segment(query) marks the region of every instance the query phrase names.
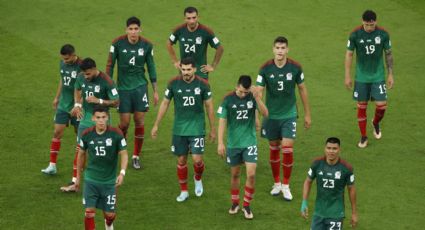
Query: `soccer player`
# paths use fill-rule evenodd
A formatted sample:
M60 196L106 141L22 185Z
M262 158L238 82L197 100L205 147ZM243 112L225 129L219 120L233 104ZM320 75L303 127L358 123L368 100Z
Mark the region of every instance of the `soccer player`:
M296 127L297 111L295 91L297 86L303 104L304 112L304 127L308 129L311 124L311 120L310 109L308 101L307 89L304 83L304 75L300 64L289 58L287 56L289 50L288 45L288 41L285 37L279 36L274 41L273 50L274 58L266 62L260 69L256 83L263 92L266 88L266 105L269 112L269 116L263 120L261 135L269 140L270 156L270 163L274 180L274 184L271 191L271 195L278 195L281 191L285 200L289 201L293 199L289 186L293 163L293 147L296 134ZM281 184L280 175L280 164L282 164L283 172L283 179ZM283 153L283 158L282 163L280 157L280 148Z
M148 83L145 72L145 64L149 75L149 79L152 84L153 94L153 100L155 107L159 99L156 82L157 77L153 55L153 46L151 42L139 35L141 31L140 20L136 17L129 17L126 23L126 34L114 39L111 46L106 69L106 71L112 78L113 76L115 62L117 62L118 67L117 86L120 97L119 111L120 117L120 122L119 127L127 138L127 131L129 127L132 113L135 125L134 134L134 147L132 161L133 168L138 169L142 168L139 160L144 140L144 117L149 108L148 91Z
M107 125L109 117L107 107L101 106L96 106L93 110L92 120L95 122L95 126L85 129L82 134L79 142L80 148L78 158L76 187L79 188L84 160L87 156L87 166L84 173L83 205L85 206L85 230L91 230L95 229L95 224L94 220L96 208L102 209L104 214L105 222L105 229L109 230L113 230L113 222L115 218L115 214L117 198L116 193L116 188L122 185L124 178L128 162L128 157L126 147L126 141L121 130ZM117 171L118 155L120 155L120 172L117 177Z
M241 164L245 164L247 177L245 184L245 190L243 206L243 211L246 219L253 219L253 214L250 208L250 203L253 198L255 190L255 177L257 157L257 146L255 120L257 108L264 118L268 116L268 111L266 107L263 103L257 88L251 85L251 77L243 74L239 79L235 90L225 96L222 103L218 109L217 113L219 118L218 139L218 153L222 158L226 155L227 162L231 167L231 195L232 205L229 210L229 214L236 214L239 209L239 198L240 176L241 172L240 168ZM226 127L228 127L227 142L227 150L224 142L224 135Z
M79 118L80 122L77 135L78 143L82 133L84 130L94 125L94 121L92 119L94 105L101 105L109 107L116 107L119 102L118 92L112 79L106 74L97 69L95 61L90 58L86 58L80 63L80 69L83 71L83 75L79 76L76 81L74 93L75 97L75 103L71 113ZM75 182L74 178L77 174L77 155L74 160L73 180L68 186L64 186L59 189L65 192L75 192L76 190Z
M391 41L388 33L384 28L377 26L377 16L375 12L367 9L363 14L362 18L363 24L352 31L349 37L345 59L345 85L348 89L352 89L352 82L350 73L354 49L356 52L356 70L353 97L357 102L357 117L361 135L361 139L358 143L358 147L363 148L367 147L368 143L368 139L366 130L367 122L367 106L369 100L375 101L375 114L372 122L373 128L373 132L375 139L381 139L382 135L380 126L380 122L384 116L387 106L387 94L386 90L392 88L394 83L393 72L393 58L391 50ZM382 57L384 52L387 69L387 84L385 84L385 71Z
M175 68L180 69L180 61L182 59L189 56L195 58L196 68L196 75L208 80L208 74L216 69L216 68L219 63L224 50L218 38L215 36L213 31L208 27L198 22L198 10L194 7L187 7L184 11L184 17L185 23L176 27L171 34L167 43L167 48ZM207 64L207 50L208 44L216 50L216 52L212 64ZM180 60L177 57L173 47L179 40L180 54Z
M303 192L303 199L301 207L301 214L304 218L308 219L308 198L311 188L312 181L316 178L317 186L317 195L315 205L315 210L311 227L312 230L323 230L342 229L343 221L345 216L344 197L344 190L347 185L352 210L351 221L352 228L356 227L358 219L356 207L356 192L354 184L354 177L352 165L340 158L340 140L335 137L331 137L326 140L325 151L325 155L314 160L308 172L308 175L304 183Z
M70 112L74 104L74 85L78 75L81 71L79 65L81 63L81 59L76 55L74 47L70 44L66 44L61 47L60 53L61 57L60 66L60 76L59 83L55 97L53 101L53 107L56 111L54 121L55 123L54 128L54 132L50 147L50 162L47 168L41 170L42 173L53 175L57 173L57 169L56 165L58 152L60 151L61 141L65 128L70 124L74 126L75 133L77 133L78 126L78 122L76 117L71 116ZM78 148L75 152L78 153Z
M202 174L204 170L204 163L202 157L204 150L205 138L205 118L204 105L207 112L210 128L209 139L214 142L216 136L216 132L214 122L214 111L212 97L209 85L207 81L195 75L196 69L193 57L183 58L180 64L181 68L181 76L178 76L169 81L164 98L160 106L155 123L150 133L155 140L158 134L158 127L166 112L170 104L170 102L174 97L174 121L172 143L171 150L177 158L177 174L179 181L181 191L180 195L176 198L177 202L182 202L189 198L187 180L188 176L187 159L189 151L192 155L194 171L195 195L199 197L203 194Z

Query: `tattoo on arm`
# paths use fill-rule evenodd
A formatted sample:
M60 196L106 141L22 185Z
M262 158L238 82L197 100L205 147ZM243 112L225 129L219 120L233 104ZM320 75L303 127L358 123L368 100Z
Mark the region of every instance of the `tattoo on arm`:
M393 69L393 58L391 50L387 50L386 52L385 50L385 57L387 69L389 73L392 73Z

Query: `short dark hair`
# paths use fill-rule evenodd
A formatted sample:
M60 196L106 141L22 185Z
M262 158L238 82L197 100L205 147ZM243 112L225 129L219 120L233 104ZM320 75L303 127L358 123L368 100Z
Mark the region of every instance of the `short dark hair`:
M126 23L127 27L133 24L136 24L140 27L141 24L140 19L134 16L133 16L129 18L128 18Z
M288 45L289 45L287 38L286 38L283 36L278 36L274 41L273 45L274 44L279 43L284 43Z
M109 116L108 111L109 113L109 108L107 106L101 105L94 105L93 110L93 115L97 112L104 112L108 114Z
M240 85L244 88L247 89L251 87L251 85L252 81L250 76L248 75L241 75L238 80L238 85Z
M91 58L87 58L83 59L83 60L79 66L82 71L83 71L96 67L96 65L95 61Z
M196 14L198 14L198 10L194 7L190 6L188 8L187 6L184 10L184 15L187 13L191 13L196 12Z
M60 50L60 54L63 55L71 55L75 53L75 49L73 45L69 44L66 44L62 46Z
M326 141L326 143L324 144L330 143L334 144L338 144L340 147L341 143L340 145L340 139L336 137L329 137Z
M193 66L191 67L196 67L194 58L189 56L190 57L186 57L181 60L180 65L187 65L191 64Z
M362 17L363 21L368 22L372 21L376 21L377 17L376 13L374 11L370 10L366 10L363 14Z

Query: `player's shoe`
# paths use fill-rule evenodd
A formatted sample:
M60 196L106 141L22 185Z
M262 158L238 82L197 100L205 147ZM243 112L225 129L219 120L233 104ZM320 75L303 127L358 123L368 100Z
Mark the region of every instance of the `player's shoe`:
M181 191L180 195L178 197L177 195L176 201L179 202L183 202L189 198L189 196L188 191Z
M74 182L69 183L67 186L63 186L59 189L63 192L76 192L77 190L77 188Z
M141 166L140 162L139 157L134 157L132 160L132 165L134 169L140 169L141 167Z
M281 183L275 183L272 188L271 192L269 193L274 196L275 196L279 195L282 190L282 186Z
M282 184L282 188L283 198L288 201L290 201L294 198L293 197L290 190L289 186L290 185Z
M41 170L42 173L50 175L55 175L57 173L57 169L55 165L52 165L48 164L50 165L46 168Z
M372 119L373 133L373 134L376 140L377 138L377 140L381 139L382 135L382 133L380 129L379 122L378 124L374 124Z
M107 225L106 220L105 218L105 230L114 230L113 223L109 226Z
M242 209L242 210L244 213L245 219L252 220L254 217L252 212L249 206L244 206Z
M202 180L196 180L194 176L195 190L195 195L198 197L202 196L203 192L203 187Z
M229 212L229 214L233 215L238 213L239 209L239 205L237 203L233 203L231 207L228 212Z
M365 135L365 137L361 137L361 139L358 143L357 146L360 148L366 148L368 144L368 139Z

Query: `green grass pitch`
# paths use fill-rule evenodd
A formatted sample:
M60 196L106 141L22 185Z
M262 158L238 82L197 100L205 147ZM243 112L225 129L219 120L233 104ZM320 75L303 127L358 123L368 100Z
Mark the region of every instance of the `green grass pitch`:
M39 170L48 164L50 140L53 132L52 120L54 113L51 104L58 82L59 48L66 43L74 44L80 57L93 57L104 71L111 40L125 32L125 20L132 14L142 19L143 35L154 43L160 91L162 95L167 81L176 74L165 47L171 29L183 22L183 9L191 4L200 10L200 22L212 27L225 48L223 60L210 78L216 108L225 92L232 90L238 75L249 74L255 79L259 66L272 57L272 41L278 34L289 38L290 56L303 65L311 105L313 125L309 131L303 130L300 118L295 150L295 162L291 185L294 201L286 202L281 198L268 195L273 182L268 161L268 147L264 139L259 139L259 157L255 198L251 206L256 218L252 221L245 221L242 215L231 216L226 213L230 203L230 170L216 154L216 144L208 144L205 151L204 197L196 198L193 192L193 181L189 181L190 199L181 205L174 200L179 191L175 171L176 161L170 152L172 111L168 112L160 127L158 140L153 141L149 135L158 107L151 109L146 118L146 131L142 162L145 168L139 172L129 168L124 184L119 190L117 218L114 224L116 229L308 229L311 222L303 220L299 214L303 181L312 159L323 153L323 142L327 136L339 136L342 141L342 157L354 165L358 195L359 229L422 229L425 210L424 185L425 146L423 122L425 91L423 39L425 35L425 2L412 0L356 1L306 1L226 1L222 0L186 1L145 0L141 1L55 1L51 0L33 1L0 1L0 94L0 163L0 229L82 229L84 212L81 203L82 194L62 194L58 188L70 180L75 137L71 129L67 129L58 158L58 173L55 177L42 175ZM359 137L356 121L355 104L343 83L345 47L349 32L361 23L361 14L366 8L377 11L379 24L389 30L393 46L395 87L389 91L389 106L382 125L383 139L378 141L371 139L368 149L360 150L355 145ZM349 229L350 206L347 198L345 229ZM98 210L96 218L97 228L103 229L102 213ZM310 197L310 215L313 209L314 191ZM132 152L133 141L130 137L128 152ZM116 125L118 116L114 112L112 124ZM374 109L369 105L369 120ZM209 51L210 61L214 52Z

